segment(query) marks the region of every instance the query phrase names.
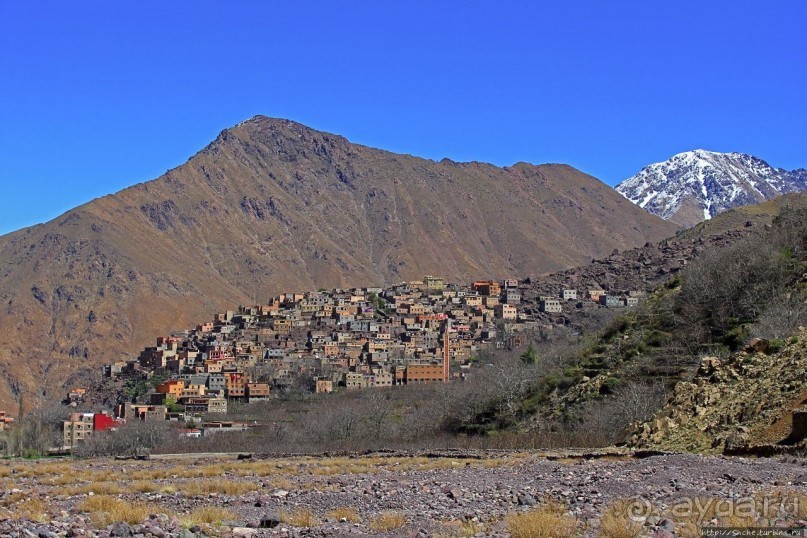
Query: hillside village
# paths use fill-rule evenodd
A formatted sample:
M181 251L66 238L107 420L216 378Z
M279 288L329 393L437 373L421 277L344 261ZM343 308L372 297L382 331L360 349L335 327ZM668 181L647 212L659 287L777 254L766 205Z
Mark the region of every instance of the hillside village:
M280 294L264 305L246 306L217 314L211 321L197 325L194 329L156 338L155 345L143 349L138 357L106 365L103 373L120 387L130 384L154 389L117 398L130 400L104 412L74 412L63 422L63 447L72 448L97 431L108 430L127 420L170 420L201 425L183 432L188 436L199 436L214 431L238 431L249 425L209 418L227 414L228 403L264 401L289 388L318 393L462 380L484 350L519 347L540 332L564 326L574 333L576 321L597 310L636 306L641 296L659 282L677 273L707 247L730 242L749 232L745 230L631 249L585 266L537 278L476 281L469 285L446 283L442 277L431 276L387 287L369 287ZM95 387L72 387L64 403L91 411L103 407L93 393ZM13 419L2 413L2 426L13 425Z
M191 421L196 417L227 412L228 402L239 401L250 403L269 399L274 391L293 386L321 394L341 389L352 390L461 380L482 349L518 345L528 332L564 323L563 311L588 308L619 308L637 305L640 290L617 291L564 289L554 296L539 296L527 280L479 281L467 286L446 283L442 277L427 276L422 279L385 288L370 287L281 294L267 303L216 314L212 321L198 325L195 329L158 338L155 346L145 348L136 359L117 362L104 367L107 377L128 380L152 380L154 392L147 395L148 402L119 404L113 413L116 420L143 419ZM64 447L73 447L94 432L114 427L108 414L75 413L64 424ZM68 401L78 405L88 396L85 388L76 388L68 394ZM246 426L218 421L205 423L206 428L240 430ZM186 435L202 434L195 429Z

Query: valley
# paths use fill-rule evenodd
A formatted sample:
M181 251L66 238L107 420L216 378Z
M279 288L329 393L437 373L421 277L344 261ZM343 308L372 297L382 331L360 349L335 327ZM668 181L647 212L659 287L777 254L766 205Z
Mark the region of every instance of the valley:
M239 460L227 455L165 458L131 462L102 459L90 462L14 463L0 470L0 482L6 485L0 497L0 533L63 536L234 536L382 536L453 537L484 536L521 538L551 529L549 536L614 537L624 536L695 537L702 526L795 526L804 525L807 476L803 460L745 460L677 454L646 455L641 458L618 452L486 452L464 451L412 454L388 453L310 458L293 456Z

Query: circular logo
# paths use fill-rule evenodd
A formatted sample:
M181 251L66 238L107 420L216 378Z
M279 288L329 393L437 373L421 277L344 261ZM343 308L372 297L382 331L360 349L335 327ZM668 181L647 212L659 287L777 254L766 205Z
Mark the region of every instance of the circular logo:
M652 512L652 507L650 501L642 498L632 498L627 506L627 516L634 521L644 521Z

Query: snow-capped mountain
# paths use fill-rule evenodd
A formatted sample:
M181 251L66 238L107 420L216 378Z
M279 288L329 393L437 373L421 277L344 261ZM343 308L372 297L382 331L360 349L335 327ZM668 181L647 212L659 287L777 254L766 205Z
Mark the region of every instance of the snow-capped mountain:
M786 193L807 191L807 169L789 171L773 167L761 159L743 153L720 153L701 150L679 153L666 161L647 166L634 176L617 185L616 190L633 202L651 213L684 226L690 226L728 209L743 205L759 203Z

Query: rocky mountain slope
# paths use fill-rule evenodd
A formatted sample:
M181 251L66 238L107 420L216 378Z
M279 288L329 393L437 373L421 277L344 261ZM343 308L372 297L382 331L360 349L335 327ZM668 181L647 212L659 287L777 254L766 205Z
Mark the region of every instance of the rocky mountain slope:
M683 226L690 226L713 217L727 209L744 205L760 203L786 193L807 191L807 169L789 171L772 167L763 160L741 153L720 153L701 150L696 150L679 154L666 161L647 166L634 176L620 183L615 189L631 201L650 212Z
M682 450L709 453L717 453L742 446L774 445L788 440L791 430L793 410L802 409L807 401L807 388L804 384L807 368L807 329L803 329L777 350L783 344L759 341L724 360L713 357L704 358L695 378L690 382L678 383L671 399L651 420L641 425L630 439L632 445L669 450Z
M159 178L85 204L52 221L0 237L0 335L0 408L12 409L22 393L29 401L61 389L76 370L129 357L159 334L188 327L219 309L262 300L279 292L322 287L375 285L436 274L458 282L484 277L524 276L569 267L608 253L672 235L677 226L645 212L596 179L567 166L518 164L505 169L482 163L437 162L356 145L339 136L319 132L293 122L257 116L224 132L186 163Z

